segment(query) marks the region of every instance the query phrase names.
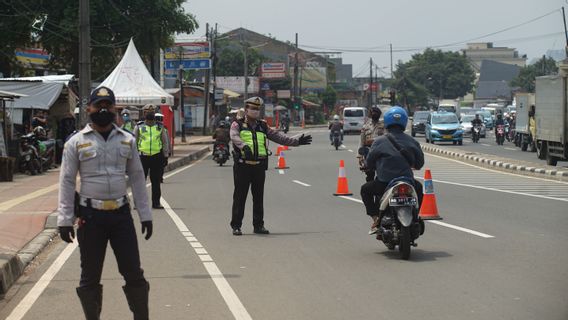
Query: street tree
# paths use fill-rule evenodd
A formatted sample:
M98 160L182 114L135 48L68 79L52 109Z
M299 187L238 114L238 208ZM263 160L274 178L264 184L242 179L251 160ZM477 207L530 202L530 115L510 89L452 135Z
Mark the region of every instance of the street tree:
M221 76L244 76L244 53L242 48L238 48L225 46L220 48L217 58L217 74ZM247 49L247 54L248 76L258 75L258 71L262 63L267 59L255 49L251 49Z
M337 93L332 86L327 86L326 90L322 93L322 100L323 104L329 108L333 108L335 105L337 101Z
M175 33L192 33L198 26L196 19L192 14L186 12L182 6L184 0L90 0L92 76L96 80L101 80L112 71L117 62L121 52L125 50L131 37L133 38L139 52L147 62L157 61L160 48L164 48L172 45ZM14 46L29 45L40 45L52 55L52 68L65 69L69 72L78 73L79 13L79 1L73 0L46 1L38 0L17 1L13 0L2 0L11 3L11 9L22 20L22 24L30 26L26 31L24 27L19 34L19 38L7 43ZM37 36L36 41L28 40L32 25L40 17L45 17L45 21L39 30L33 29ZM158 68L153 64L152 68Z
M439 99L454 99L463 96L472 91L475 78L475 74L466 57L458 52L444 52L440 50L426 49L424 52L413 55L411 60L405 63L400 63L395 74L395 87L404 88L407 92L407 99L413 96L422 101L425 92L431 97Z
M544 56L533 64L522 68L518 76L511 81L511 87L519 87L522 91L534 93L535 91L535 83L536 77L541 76L555 74L558 72L558 68L554 59Z

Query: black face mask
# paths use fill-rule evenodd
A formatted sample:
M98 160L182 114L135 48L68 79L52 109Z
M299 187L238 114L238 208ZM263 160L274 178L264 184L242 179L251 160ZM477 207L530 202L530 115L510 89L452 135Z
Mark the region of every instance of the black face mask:
M155 113L150 112L145 115L145 119L151 121L155 120Z
M101 109L100 111L93 113L90 114L90 118L94 124L101 127L105 127L110 124L115 120L116 114L112 112L110 112L106 109Z

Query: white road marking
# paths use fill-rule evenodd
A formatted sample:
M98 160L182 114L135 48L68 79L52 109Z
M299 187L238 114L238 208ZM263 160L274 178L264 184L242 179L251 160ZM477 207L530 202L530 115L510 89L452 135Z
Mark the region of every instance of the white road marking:
M341 148L346 149L346 146L342 144L343 145L340 145Z
M491 147L491 145L487 144L480 144L483 146Z
M512 151L516 151L519 149L514 148L506 147L504 149Z
M469 229L453 225L439 221L433 220L425 220L430 223L435 224L449 228L468 233L484 238L494 238L494 236L483 233Z
M0 211L6 211L15 206L30 200L44 195L50 192L57 190L59 187L59 183L52 185L38 190L18 197L4 202L0 203Z
M231 312L236 320L252 320L252 318L218 267L211 257L206 254L199 254L206 250L204 250L200 242L190 242L191 245L195 250L203 264ZM161 203L168 214L181 233L189 231L188 227L185 224L179 217L164 198L161 198Z
M78 243L76 239L73 243L67 245L67 247L63 250L52 264L33 287L13 310L6 320L20 320L26 314L49 284L57 274L61 268L66 262L77 247ZM187 169L192 167L210 155L212 153L209 152L194 163L176 170L169 174L164 176L164 180ZM51 191L52 187L60 185L56 184L45 188L32 193L28 194L26 199L32 196L36 197ZM3 209L4 207L16 205L20 198L17 198L12 200L2 203L0 209ZM186 228L185 230L180 230L184 236L193 236L191 232ZM145 188L148 188L152 183L147 183ZM132 197L132 191L127 194ZM196 249L196 252L202 248ZM206 253L205 249L202 250Z
M285 171L281 169L279 170L279 174L284 175L285 173Z
M486 238L493 238L493 236L489 235L469 229L450 224L437 221L429 220L426 221L430 222L446 227L465 232ZM353 197L347 196L338 196L341 198L362 204L364 202L361 200Z
M22 319L52 280L62 267L78 245L76 240L66 247L33 287L13 310L6 320L18 320Z
M355 152L353 150L349 149L348 151L352 153Z
M297 180L293 180L293 182L306 187L310 187L311 185L305 183Z

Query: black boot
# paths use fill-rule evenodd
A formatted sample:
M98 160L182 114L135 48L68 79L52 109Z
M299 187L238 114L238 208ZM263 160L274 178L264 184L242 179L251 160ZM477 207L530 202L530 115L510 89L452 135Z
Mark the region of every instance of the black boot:
M149 318L148 300L149 294L149 283L147 282L141 286L137 286L127 285L123 286L123 290L126 296L130 310L132 311L134 316L134 320L148 320Z
M75 289L79 297L85 316L86 320L99 320L102 309L102 285L98 285L93 287L79 287Z

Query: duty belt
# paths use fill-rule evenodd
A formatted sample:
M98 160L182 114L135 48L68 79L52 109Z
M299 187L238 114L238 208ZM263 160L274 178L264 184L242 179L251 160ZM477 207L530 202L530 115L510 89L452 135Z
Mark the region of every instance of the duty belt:
M260 161L256 161L248 160L239 159L238 162L241 163L251 165L257 165L262 163L264 161L262 160L267 160L265 159L261 159Z
M118 199L104 200L93 199L80 196L79 204L84 207L88 207L99 210L108 211L116 210L129 203L126 195Z
M140 151L140 153L139 151L140 155L147 156L152 156L157 155L161 152L163 151L158 152L154 154L147 153Z

